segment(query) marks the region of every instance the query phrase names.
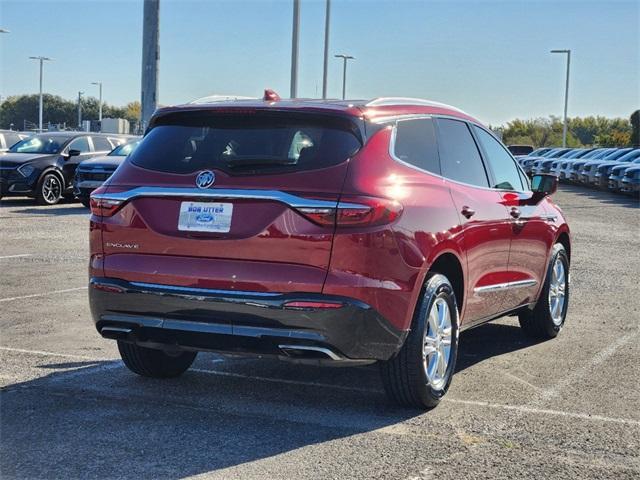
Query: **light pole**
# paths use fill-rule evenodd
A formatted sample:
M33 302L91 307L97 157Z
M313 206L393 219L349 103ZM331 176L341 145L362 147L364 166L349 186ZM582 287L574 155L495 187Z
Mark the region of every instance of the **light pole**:
M342 58L343 60L343 78L342 99L344 100L346 96L346 77L347 61L350 60L355 60L355 57L348 55L342 54L338 54L334 56L337 58Z
M79 129L82 129L82 115L81 98L84 93L83 91L79 91L78 94L78 125Z
M43 132L43 61L52 61L52 59L47 57L41 56L30 56L29 59L38 60L39 62L39 132Z
M567 134L568 122L567 117L568 103L569 81L570 69L570 65L571 49L563 49L561 50L551 50L550 54L551 53L559 53L567 55L566 78L565 92L564 107L564 114L563 137L563 147L566 147L567 141Z
M143 37L142 60L141 91L141 116L142 130L144 131L149 121L157 106L158 97L159 51L159 16L160 4L159 0L144 0L143 9Z
M102 120L102 82L93 82L90 84L94 85L98 85L99 87L99 119L98 119L101 124ZM100 130L101 132L101 128L100 126Z
M328 64L329 47L330 27L330 6L331 8L330 0L326 0L325 25L324 51L323 66L323 77L322 98L325 99L327 98Z
M293 15L292 38L292 47L291 70L290 93L290 98L297 98L297 84L298 62L299 38L300 12L300 5L299 0L293 0Z

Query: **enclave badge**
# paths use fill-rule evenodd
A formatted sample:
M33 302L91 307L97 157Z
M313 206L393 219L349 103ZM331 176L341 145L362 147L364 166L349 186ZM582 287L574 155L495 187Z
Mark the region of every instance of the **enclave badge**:
M201 172L197 175L195 183L197 187L203 189L210 187L214 183L215 179L215 175L212 171L206 170Z

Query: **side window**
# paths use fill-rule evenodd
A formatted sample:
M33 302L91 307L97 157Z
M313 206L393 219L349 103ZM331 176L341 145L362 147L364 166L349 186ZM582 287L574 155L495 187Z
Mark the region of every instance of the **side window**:
M21 140L21 139L19 135L15 133L5 133L5 135L6 147L9 148Z
M479 151L466 123L461 121L445 119L438 119L439 140L438 145L443 176L456 181L483 187L488 187L489 183Z
M440 167L435 132L433 120L429 118L424 119L406 120L397 122L396 131L394 154L398 159L422 169L440 175Z
M87 137L81 137L73 140L68 146L68 150L78 150L82 153L86 153L90 151L90 149Z
M126 140L122 138L108 137L109 142L110 142L113 147L114 148L119 145L126 143Z
M512 157L508 154L506 149L490 134L481 128L474 126L474 129L481 145L486 153L486 159L489 164L495 178L495 185L492 185L493 188L521 191L523 187L519 172Z
M98 136L92 136L92 139L94 146L95 151L109 151L113 148L107 138Z

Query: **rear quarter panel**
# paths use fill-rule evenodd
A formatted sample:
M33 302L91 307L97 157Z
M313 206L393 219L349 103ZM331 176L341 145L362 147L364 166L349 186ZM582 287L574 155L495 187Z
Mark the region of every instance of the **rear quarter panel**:
M397 200L403 205L403 212L399 219L390 225L355 231L338 228L335 235L331 262L323 293L349 296L364 301L376 309L397 328L405 330L409 328L417 301L429 266L441 253L450 252L462 259L462 237L460 233L460 223L444 180L394 160L389 153L389 143L392 132L391 127L381 130L371 137L366 145L350 162L342 196L355 195L374 196Z

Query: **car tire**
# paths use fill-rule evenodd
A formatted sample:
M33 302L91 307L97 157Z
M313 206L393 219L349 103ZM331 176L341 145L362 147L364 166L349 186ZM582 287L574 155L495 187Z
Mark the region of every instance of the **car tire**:
M142 347L133 343L118 341L118 348L122 359L128 369L137 374L142 376L156 378L171 378L179 376L189 369L197 355L197 352L180 352L176 354L170 354L162 350Z
M435 407L448 390L455 368L458 346L459 318L456 299L452 286L447 277L441 274L433 273L428 276L413 319L410 331L401 349L390 359L381 363L380 367L384 388L389 398L400 405L428 409ZM441 358L446 361L443 369L439 359Z
M522 329L527 336L536 339L548 339L555 338L563 327L565 322L569 299L569 261L567 253L562 244L556 243L553 248L551 258L543 287L538 300L533 310L526 309L518 314L519 322Z
M90 199L87 197L78 197L78 199L82 205L86 208L90 208Z
M64 189L63 182L59 176L52 172L48 172L41 177L37 184L35 197L36 201L39 205L53 205L58 203L62 198Z

